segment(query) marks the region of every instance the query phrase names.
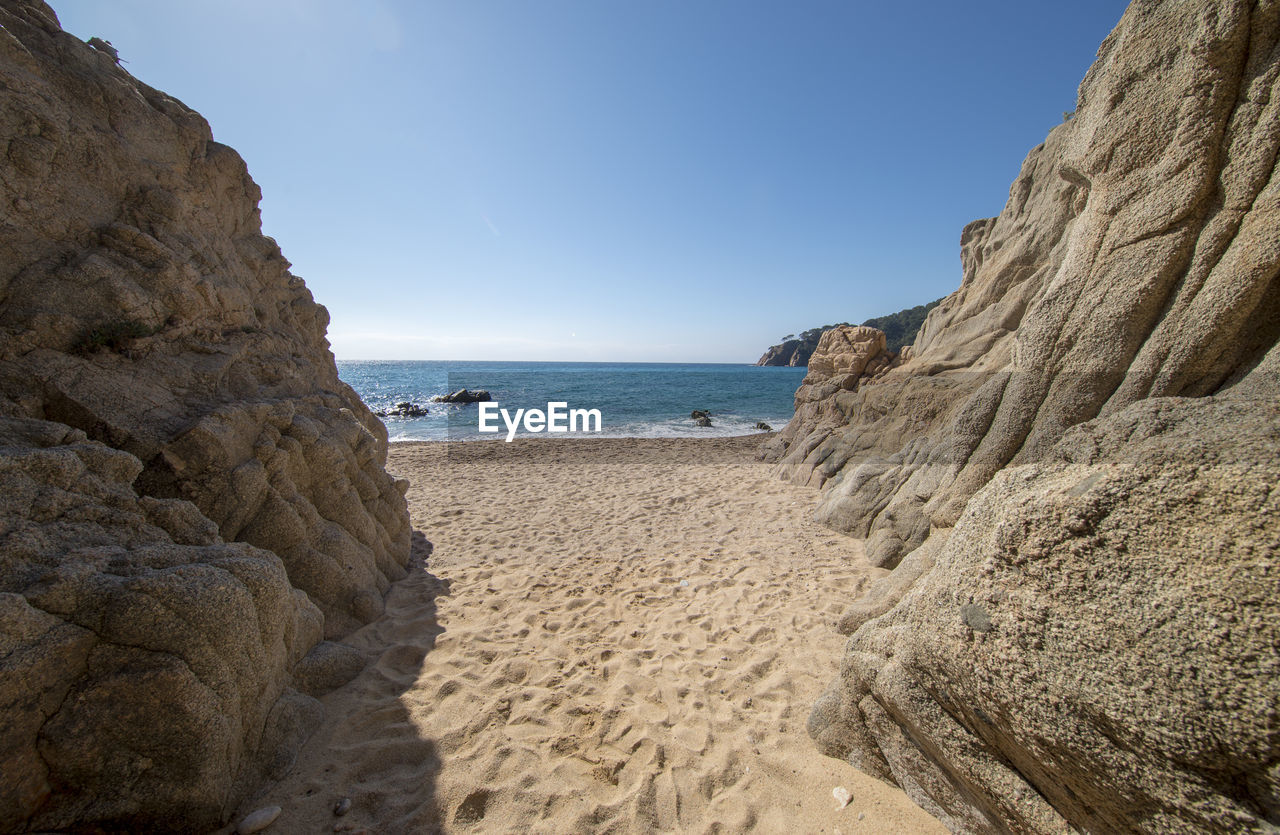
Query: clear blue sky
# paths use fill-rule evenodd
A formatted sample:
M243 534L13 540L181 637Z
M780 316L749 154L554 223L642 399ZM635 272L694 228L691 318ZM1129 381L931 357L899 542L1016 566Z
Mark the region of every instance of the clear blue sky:
M1023 158L1074 105L1076 87L1126 4L1117 0L923 2L670 0L51 0L67 31L111 40L134 75L202 112L219 140L238 149L263 191L263 224L331 315L330 338L338 359L498 359L751 362L784 334L835 321L855 322L941 297L959 285L958 239L965 222L999 213Z

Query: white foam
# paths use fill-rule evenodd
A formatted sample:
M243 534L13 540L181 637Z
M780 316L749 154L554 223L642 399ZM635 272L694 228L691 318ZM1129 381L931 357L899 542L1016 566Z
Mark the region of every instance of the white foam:
M720 416L712 415L712 427L699 427L686 417L655 422L635 421L613 425L605 424L600 432L558 433L554 435L519 432L517 438L544 437L569 438L710 438L735 437L765 433L755 427L755 420L729 415ZM452 441L470 441L493 440L494 436L471 431L450 436L446 427L423 426L421 421L401 421L394 428L388 424L390 442Z

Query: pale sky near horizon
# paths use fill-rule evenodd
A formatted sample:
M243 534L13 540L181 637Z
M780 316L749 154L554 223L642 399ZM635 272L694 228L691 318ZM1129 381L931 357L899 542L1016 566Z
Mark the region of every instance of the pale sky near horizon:
M1025 154L1074 106L1076 87L1126 5L1116 0L891 3L555 0L50 0L67 32L111 40L131 73L203 113L218 140L238 149L263 192L263 225L332 316L329 338L338 359L424 359L751 362L785 334L836 321L858 322L938 298L960 285L959 236L963 224L999 213Z

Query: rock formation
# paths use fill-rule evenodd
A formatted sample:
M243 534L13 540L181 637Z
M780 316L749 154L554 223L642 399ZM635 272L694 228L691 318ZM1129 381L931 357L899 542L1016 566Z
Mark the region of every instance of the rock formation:
M1153 398L1073 429L1037 463L1005 469L972 499L954 530L934 534L845 617L855 631L840 677L815 708L809 726L824 751L901 785L920 803L957 831L1213 832L1251 831L1277 819L1276 712L1280 690L1275 565L1280 494L1280 407L1274 398Z
M423 417L429 414L429 410L427 408L411 402L400 402L393 407L387 410L374 412L374 415L380 418L387 417L393 417L416 418Z
M263 777L281 775L321 709L314 697L359 669L347 648L329 641L378 616L388 583L404 575L410 543L404 488L385 473L386 431L338 376L324 336L328 318L260 227L259 192L236 152L215 142L205 120L176 100L139 82L111 57L62 31L53 12L41 0L5 0L0 6L0 106L5 162L0 182L0 578L1 830L87 828L215 828Z
M471 391L464 388L448 394L435 396L431 398L432 402L462 404L467 404L481 402L489 402L493 399L487 390L479 390Z
M870 319L862 323L863 327L873 328L884 332L886 339L886 350L892 354L899 354L916 336L927 314L940 303L940 299L924 305L920 305L883 316ZM848 322L837 325L828 325L804 331L798 337L786 339L781 343L768 349L755 364L759 366L785 366L798 367L807 365L823 332L839 327L849 327Z
M885 374L899 364L899 359L886 352L886 339L882 332L869 327L841 325L824 331L810 359L807 373L795 396L795 415L778 436L765 443L762 454L767 458L781 461L783 474L799 482L820 486L855 454L855 447L838 447L860 404L867 402L868 393L877 394L888 390L889 386L865 386L877 377L884 381L908 379ZM883 444L886 451L898 449L885 431L865 432L861 434L866 441Z
M830 377L805 381L795 419L765 450L789 478L824 486L818 518L862 537L875 564L895 569L846 610L840 626L852 634L839 676L812 714L810 729L824 751L897 783L957 831L1262 831L1280 824L1280 675L1280 609L1275 578L1280 539L1276 490L1280 452L1280 193L1274 173L1280 146L1280 7L1273 3L1139 0L1130 6L1081 85L1075 114L1028 155L1001 216L968 225L961 236L963 283L929 315L903 365L849 390Z
M886 351L895 354L899 354L914 341L928 313L943 300L937 299L929 303L902 310L885 316L875 317L862 323L863 327L872 327L884 332L886 336Z
M809 359L815 346L796 339L790 339L769 348L754 365L760 366L787 367L798 367L807 365Z
M882 331L867 327L839 326L823 333L809 363L807 378L812 375L814 379L830 379L838 384L847 377L857 378L866 373L875 374L869 367L876 361L878 367L888 367L889 359L885 352L886 340ZM847 389L853 385L845 385Z

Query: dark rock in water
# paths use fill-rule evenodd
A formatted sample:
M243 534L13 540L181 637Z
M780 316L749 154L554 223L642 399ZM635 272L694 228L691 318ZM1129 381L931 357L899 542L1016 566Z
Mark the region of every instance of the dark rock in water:
M380 417L400 417L415 418L424 416L429 413L428 409L413 403L406 402L400 403L390 410L377 412L375 414Z
M453 403L465 403L488 402L492 400L490 393L486 390L480 390L470 391L464 388L450 394L436 396L432 398L432 402Z
M691 412L691 418L696 420L700 418L710 418L710 412L703 410L695 410Z
M701 427L711 427L712 423L711 419L704 415L699 417L694 420L695 424Z
M768 432L768 431L772 431L772 427L765 422L761 421L755 424L756 429Z

